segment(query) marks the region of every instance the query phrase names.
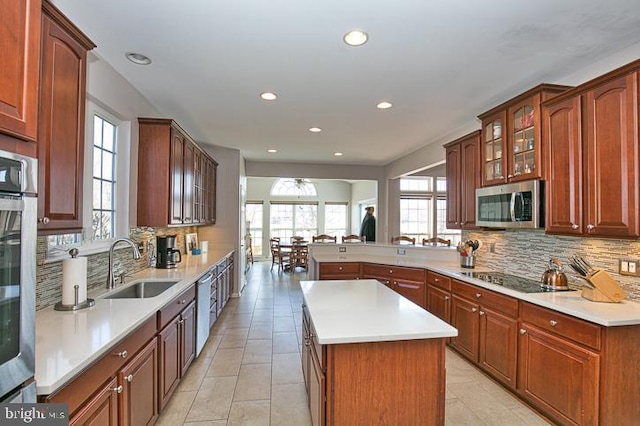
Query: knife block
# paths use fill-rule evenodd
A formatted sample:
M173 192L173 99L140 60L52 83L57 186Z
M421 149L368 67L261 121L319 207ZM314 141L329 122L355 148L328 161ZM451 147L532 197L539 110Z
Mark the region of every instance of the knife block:
M581 292L581 296L589 300L599 302L618 303L625 299L626 294L616 281L604 270L597 270L596 272L586 277L586 280L595 287L593 289L583 286Z

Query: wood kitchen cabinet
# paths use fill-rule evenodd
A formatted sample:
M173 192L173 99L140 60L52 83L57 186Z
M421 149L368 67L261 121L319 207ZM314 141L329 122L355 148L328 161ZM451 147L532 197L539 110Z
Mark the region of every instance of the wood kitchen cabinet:
M87 65L87 51L96 46L47 0L42 3L43 10L42 21L42 63L39 105L38 150L39 167L38 198L38 232L43 233L59 233L63 231L82 231L82 226L85 126L86 71Z
M304 343L302 350L302 363L303 375L307 392L312 424L315 425L322 425L326 424L325 411L326 378L324 366L326 365L326 355L325 346L317 344L306 307L303 304L303 316L302 339Z
M362 267L362 278L366 278L376 279L382 282L390 288L423 308L426 308L426 273L424 269L419 268L401 267L364 263Z
M451 346L463 355L510 388L515 389L516 385L517 361L518 311L518 300L492 291L455 280L452 280L451 324L458 329L458 336L451 339Z
M541 103L565 91L571 87L557 85L541 84L498 106L478 116L482 122L482 132L480 146L482 186L487 186L504 183L539 178L544 176L543 149L541 142Z
M138 226L172 226L202 224L210 224L215 222L215 180L217 163L204 152L197 145L177 123L170 119L139 118L138 195ZM198 180L198 172L202 178ZM204 197L201 201L199 193Z
M451 323L451 279L431 271L427 271L427 296L426 309L447 323Z
M638 237L640 233L639 178L640 159L638 155L638 72L640 60L582 85L543 104L544 143L547 147L547 153L546 226L547 233L609 237Z
M158 334L159 360L159 405L161 410L165 407L180 381L195 357L196 324L195 319L195 285L177 297L158 313L158 327L161 331Z
M480 144L480 131L475 131L444 146L446 150L447 207L447 229L474 229L476 217L475 206L476 201L475 190L481 185L480 174L480 158L479 154Z
M324 262L319 264L319 280L330 280L335 279L340 280L355 279L359 279L361 274L361 266L360 262Z
M0 49L3 59L2 66L3 70L0 74L0 149L33 157L37 156L38 107L41 35L41 0L0 0L0 26L3 30L3 36L0 40Z
M152 423L157 415L157 406L152 405L157 398L157 384L156 341L157 322L155 316L146 321L134 331L111 348L81 374L52 394L40 397L39 402L67 403L70 424L104 424L108 425L129 424L129 420L142 419L149 419ZM135 405L129 404L132 399L136 401Z

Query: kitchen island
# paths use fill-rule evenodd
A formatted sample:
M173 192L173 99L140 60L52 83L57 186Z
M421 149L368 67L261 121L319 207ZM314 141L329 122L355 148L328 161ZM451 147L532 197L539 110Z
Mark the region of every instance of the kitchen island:
M375 280L333 280L329 281L302 281L301 286L304 298L303 313L303 342L302 364L309 399L313 424L410 424L433 425L444 424L445 382L445 339L458 335L455 328Z

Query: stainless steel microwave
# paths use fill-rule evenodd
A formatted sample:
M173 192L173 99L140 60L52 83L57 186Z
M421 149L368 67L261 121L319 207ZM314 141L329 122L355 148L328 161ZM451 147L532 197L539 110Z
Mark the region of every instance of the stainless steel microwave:
M476 225L481 227L504 228L536 228L544 226L544 198L543 194L544 186L542 181L536 180L514 183L476 189Z

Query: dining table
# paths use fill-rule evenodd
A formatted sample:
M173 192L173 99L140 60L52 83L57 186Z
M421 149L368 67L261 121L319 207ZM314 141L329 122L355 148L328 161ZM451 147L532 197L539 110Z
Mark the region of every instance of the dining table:
M304 240L299 241L288 243L280 243L279 246L283 253L290 253L291 256L290 259L294 259L296 252L308 248L308 241ZM293 272L296 267L307 267L306 264L299 261L295 262L295 263L290 260L290 262L283 265L285 271Z

